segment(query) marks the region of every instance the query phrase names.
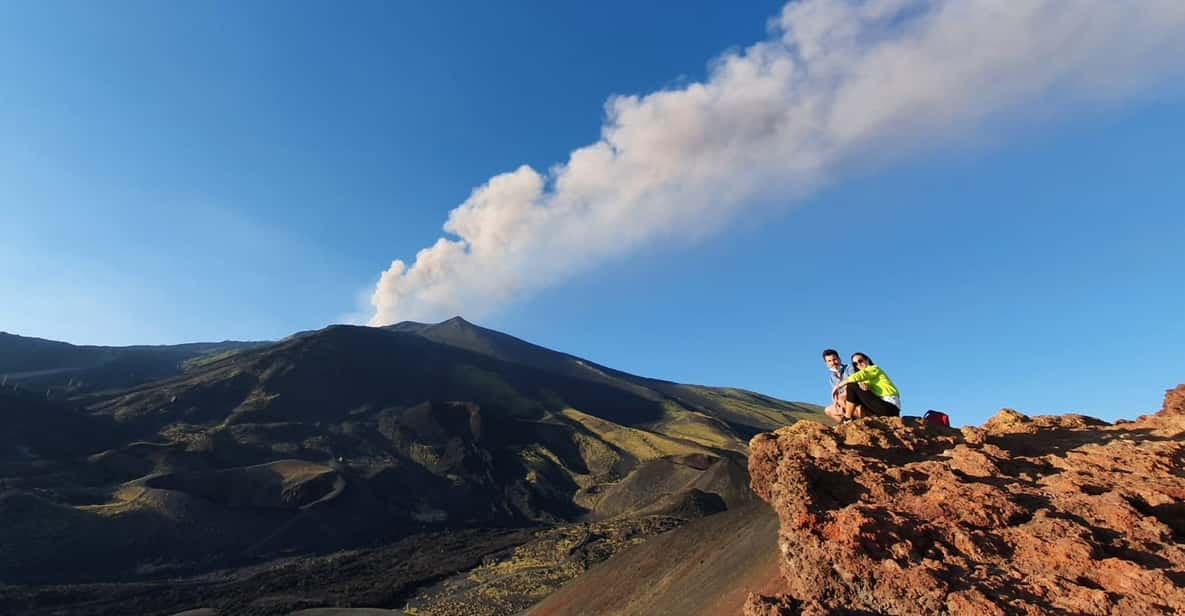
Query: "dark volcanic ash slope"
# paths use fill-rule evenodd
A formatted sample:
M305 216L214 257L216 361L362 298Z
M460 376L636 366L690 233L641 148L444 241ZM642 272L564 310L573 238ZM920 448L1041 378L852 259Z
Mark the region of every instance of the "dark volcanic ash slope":
M667 384L668 389L649 387L651 381L592 366L587 373L543 361L548 356L580 361L456 320L441 325L434 338L417 331L341 326L300 334L268 346L204 359L182 374L110 395L86 398L85 420L103 447L54 450L14 440L1 453L5 481L0 503L0 582L39 583L109 579L156 573L180 573L291 552L323 551L392 540L412 533L460 527L486 527L718 509L747 501L744 436L749 429L782 425L813 413L810 408L741 392ZM486 338L494 341L475 351L465 347Z
M189 362L206 357L262 346L265 342L228 341L171 345L113 347L109 346L78 345L0 332L0 382L6 385L17 385L59 398L102 390L123 388L180 374Z
M529 616L576 616L588 614L648 615L653 614L677 614L681 616L713 616L740 613L749 592L773 592L780 586L777 544L778 519L765 503L756 502L697 520L618 554L567 584L528 611Z
M1078 415L1027 417L1006 408L980 428L942 429L896 418L870 418L832 429L808 421L753 438L750 462L753 489L774 507L780 518L782 591L772 596L751 596L745 614L823 614L846 613L909 614L1185 614L1185 385L1167 394L1163 410L1155 415L1113 425Z

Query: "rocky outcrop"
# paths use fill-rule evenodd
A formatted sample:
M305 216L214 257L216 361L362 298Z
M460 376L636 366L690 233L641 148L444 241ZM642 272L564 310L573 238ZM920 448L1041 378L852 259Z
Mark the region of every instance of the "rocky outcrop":
M780 520L779 542L784 589L779 595L750 595L744 613L754 615L867 613L888 614L1185 614L1185 384L1169 392L1160 413L1113 425L1080 415L1030 417L1005 408L981 427L947 429L899 418L870 418L833 428L807 421L752 438L750 464L753 490L775 508Z

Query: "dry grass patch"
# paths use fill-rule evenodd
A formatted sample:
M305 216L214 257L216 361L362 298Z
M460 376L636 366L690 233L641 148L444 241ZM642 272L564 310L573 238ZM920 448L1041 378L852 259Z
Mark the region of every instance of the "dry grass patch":
M669 456L699 453L711 454L712 452L705 447L672 438L642 429L624 426L572 409L564 409L560 415L579 424L607 443L641 461L645 461Z

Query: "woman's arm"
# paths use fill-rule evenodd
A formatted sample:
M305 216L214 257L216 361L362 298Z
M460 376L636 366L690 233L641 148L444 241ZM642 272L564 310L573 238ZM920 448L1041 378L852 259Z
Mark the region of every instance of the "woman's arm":
M868 382L874 380L878 375L880 371L879 367L873 365L855 372L848 377L844 382L851 382L855 383Z

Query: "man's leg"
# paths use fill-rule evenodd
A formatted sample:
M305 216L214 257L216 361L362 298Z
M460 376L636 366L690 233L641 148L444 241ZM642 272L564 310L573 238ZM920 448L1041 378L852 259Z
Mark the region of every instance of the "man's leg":
M827 406L824 410L826 415L834 420L838 423L845 419L846 409L846 387L842 387L837 391L833 393L833 397L832 404Z
M833 394L833 404L824 409L827 414L838 422L842 422L845 418L847 414L847 402L846 387L843 387Z

